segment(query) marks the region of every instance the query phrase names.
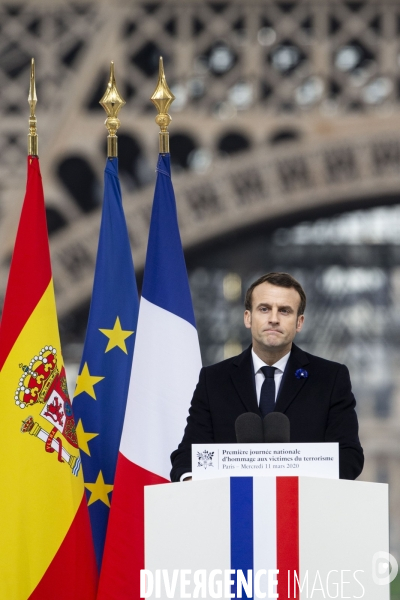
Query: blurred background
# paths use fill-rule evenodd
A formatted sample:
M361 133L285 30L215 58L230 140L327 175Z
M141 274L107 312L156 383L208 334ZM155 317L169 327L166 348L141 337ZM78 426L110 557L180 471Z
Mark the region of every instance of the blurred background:
M33 3L11 0L0 5L0 306L2 302L25 186L29 72L30 58L35 56L38 103L39 150L46 198L54 277L64 353L71 383L77 373L86 327L97 244L106 148L105 114L99 103L108 79L110 59L115 61L117 85L127 103L120 113L119 160L123 196L139 284L144 263L158 147L155 110L149 99L156 85L159 55L163 56L167 80L176 98L171 108L170 138L174 185L204 364L210 364L240 352L250 341L243 324L243 299L247 286L261 274L272 270L289 271L302 283L308 296L305 327L297 341L305 350L348 365L358 403L360 434L366 457L362 480L390 483L391 551L400 558L400 134L400 0L230 1L163 0L159 2L37 0Z

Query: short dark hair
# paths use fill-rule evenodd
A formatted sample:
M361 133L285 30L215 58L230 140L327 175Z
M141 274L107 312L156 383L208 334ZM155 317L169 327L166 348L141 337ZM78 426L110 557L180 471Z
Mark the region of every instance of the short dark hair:
M298 310L298 316L303 315L306 307L306 295L301 285L294 277L287 273L277 272L272 272L262 276L252 283L248 289L245 296L245 309L251 311L252 309L252 294L254 289L262 283L268 283L277 287L292 288L296 290L300 297L300 304Z

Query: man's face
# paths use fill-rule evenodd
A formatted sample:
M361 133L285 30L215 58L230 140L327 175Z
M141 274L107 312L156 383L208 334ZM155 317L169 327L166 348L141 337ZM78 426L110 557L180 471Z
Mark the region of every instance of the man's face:
M302 328L304 320L304 315L296 316L300 303L300 296L294 288L279 287L266 282L257 286L252 292L252 311L246 310L244 314L244 322L246 327L251 330L254 352L284 352L281 356L290 351L294 337Z

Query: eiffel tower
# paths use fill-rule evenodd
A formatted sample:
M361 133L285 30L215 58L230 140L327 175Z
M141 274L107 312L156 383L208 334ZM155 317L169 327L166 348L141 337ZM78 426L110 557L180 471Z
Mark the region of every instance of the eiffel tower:
M400 3L392 0L230 0L224 1L166 0L156 2L108 1L11 0L0 5L0 297L4 294L24 189L30 58L35 56L41 167L44 182L55 285L67 358L76 363L86 323L97 245L105 151L104 116L99 101L105 89L111 59L115 62L118 87L127 102L119 135L120 175L135 265L139 275L144 263L158 143L154 109L149 99L155 87L159 55L163 56L168 81L175 96L170 129L174 181L183 243L186 252L205 363L238 352L248 341L241 325L243 292L250 281L267 269L288 269L305 284L311 298L302 345L308 350L349 365L359 406L362 439L367 456L364 479L391 481L393 549L400 551L400 505L399 430L400 380L398 375L400 319L400 255L395 236L400 217L396 206L400 193ZM349 211L392 206L385 215L387 225L374 244L368 238L375 212L363 230L361 212L353 218L354 244L341 238L341 224Z

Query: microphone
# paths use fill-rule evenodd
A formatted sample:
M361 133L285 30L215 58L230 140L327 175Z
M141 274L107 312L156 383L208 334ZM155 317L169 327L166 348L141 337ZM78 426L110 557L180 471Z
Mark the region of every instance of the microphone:
M265 416L263 423L264 443L290 443L290 422L287 416L280 412L271 412Z
M261 443L264 441L262 421L260 416L252 412L248 412L241 415L236 419L235 424L236 439L237 443Z

